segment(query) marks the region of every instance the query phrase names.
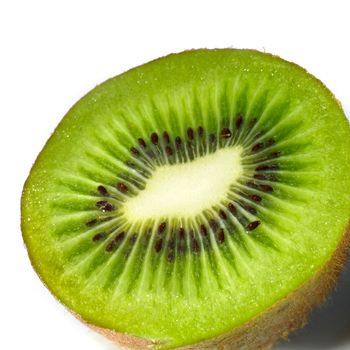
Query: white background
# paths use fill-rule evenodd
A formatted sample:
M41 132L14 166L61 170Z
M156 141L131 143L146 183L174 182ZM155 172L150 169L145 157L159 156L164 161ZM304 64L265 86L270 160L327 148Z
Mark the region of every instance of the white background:
M78 1L0 0L0 136L1 166L0 293L0 349L17 349L56 350L60 349L111 350L116 348L81 325L60 306L43 286L31 268L21 239L19 204L22 186L38 153L61 118L74 102L97 84L130 68L166 54L193 48L237 47L258 49L276 54L303 66L320 79L332 90L348 112L350 107L350 54L349 49L350 25L348 1L199 1L154 1L150 0L138 1ZM348 271L327 307L315 313L311 325L278 349L350 349L350 279Z

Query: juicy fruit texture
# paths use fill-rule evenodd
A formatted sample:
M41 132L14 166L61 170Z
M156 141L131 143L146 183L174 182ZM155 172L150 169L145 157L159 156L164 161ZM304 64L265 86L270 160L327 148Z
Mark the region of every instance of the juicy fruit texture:
M90 324L152 340L160 348L171 348L212 338L241 326L261 313L311 279L329 260L342 238L350 217L350 128L342 110L333 96L321 83L298 66L270 55L248 50L193 50L165 57L129 71L98 86L76 104L63 119L39 156L25 185L22 201L22 221L23 235L33 265L45 284L60 301Z

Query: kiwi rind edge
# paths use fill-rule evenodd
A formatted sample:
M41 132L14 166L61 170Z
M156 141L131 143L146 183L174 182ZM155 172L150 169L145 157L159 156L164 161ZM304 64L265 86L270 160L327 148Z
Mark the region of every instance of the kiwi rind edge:
M238 350L240 349L251 350L261 349L259 350L269 349L280 339L287 339L289 334L305 326L307 323L309 315L314 308L325 302L330 293L336 285L340 274L343 270L349 254L350 242L350 220L348 226L339 244L333 254L331 258L315 276L303 285L283 299L279 301L268 310L247 323L231 331L216 338L183 347L175 348L178 350L196 350L200 349L215 350ZM145 350L156 349L165 345L157 342L99 327L90 324L85 321L79 316L75 315L79 320L98 333L102 335L114 343L127 349L134 350Z

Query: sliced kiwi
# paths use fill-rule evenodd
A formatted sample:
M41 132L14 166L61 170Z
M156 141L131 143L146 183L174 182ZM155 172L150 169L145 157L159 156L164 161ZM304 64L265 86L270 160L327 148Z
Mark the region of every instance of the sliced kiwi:
M79 101L63 119L36 160L24 188L22 200L22 226L24 239L33 266L50 291L79 318L100 332L122 344L137 349L207 348L212 349L257 349L269 347L278 339L303 324L311 308L323 300L340 272L349 238L346 233L350 217L350 127L338 102L322 83L298 66L271 55L250 50L195 50L165 57L131 70L98 86Z

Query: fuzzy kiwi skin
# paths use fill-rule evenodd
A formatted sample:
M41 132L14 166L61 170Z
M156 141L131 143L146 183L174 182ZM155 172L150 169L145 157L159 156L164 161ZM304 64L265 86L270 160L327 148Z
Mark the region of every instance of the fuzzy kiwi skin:
M340 274L343 270L349 254L350 242L350 223L340 243L331 258L319 272L309 281L287 296L282 300L279 301L268 310L249 322L231 331L216 338L195 344L177 348L177 350L197 350L201 349L214 350L261 350L270 349L281 339L287 339L289 334L305 326L307 323L309 315L314 308L326 301L327 297L336 285ZM117 345L130 350L141 350L158 349L160 344L149 340L113 331L108 329L97 327L86 322L78 316L74 315L82 322Z

